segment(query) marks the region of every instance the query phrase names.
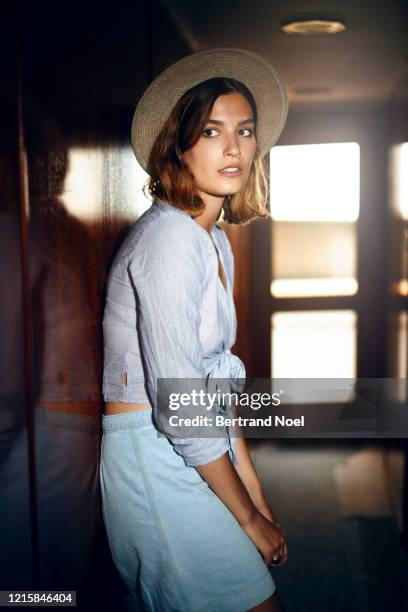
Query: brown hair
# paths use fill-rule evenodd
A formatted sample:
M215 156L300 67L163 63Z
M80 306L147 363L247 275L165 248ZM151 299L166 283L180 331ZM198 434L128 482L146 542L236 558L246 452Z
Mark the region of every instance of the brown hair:
M152 148L148 169L150 178L145 186L152 197L167 201L176 207L187 212L194 217L201 213L205 206L196 189L193 175L180 156L194 145L200 137L216 100L220 96L234 91L243 95L251 106L256 126L257 116L256 103L251 93L243 83L234 79L223 77L217 77L202 82L187 91L178 101L164 125ZM242 191L225 197L223 205L224 218L228 223L245 224L256 218L270 216L267 208L268 192L268 182L263 160L261 159L257 148L247 184Z

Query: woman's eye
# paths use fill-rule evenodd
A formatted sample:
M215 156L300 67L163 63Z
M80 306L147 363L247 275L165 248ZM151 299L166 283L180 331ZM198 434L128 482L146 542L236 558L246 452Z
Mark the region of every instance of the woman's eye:
M212 128L208 128L204 130L203 135L210 138L214 136L208 132L215 132L213 133L217 134L216 130Z
M245 132L247 133L241 135L248 136L252 136L254 134L254 130L249 128L244 128L240 130L240 133Z

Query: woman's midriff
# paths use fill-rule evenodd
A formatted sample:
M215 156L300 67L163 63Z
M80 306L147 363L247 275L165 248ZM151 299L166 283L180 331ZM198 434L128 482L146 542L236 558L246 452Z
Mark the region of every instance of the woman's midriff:
M104 411L106 415L110 415L139 410L146 410L152 408L150 404L142 403L135 403L113 402L105 402Z

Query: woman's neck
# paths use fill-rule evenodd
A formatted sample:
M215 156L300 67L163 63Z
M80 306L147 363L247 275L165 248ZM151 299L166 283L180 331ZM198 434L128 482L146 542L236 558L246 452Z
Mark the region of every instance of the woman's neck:
M222 197L199 193L200 196L203 201L205 206L205 210L198 216L194 217L194 220L200 224L210 235L214 225L217 221L219 219L224 201L224 198Z

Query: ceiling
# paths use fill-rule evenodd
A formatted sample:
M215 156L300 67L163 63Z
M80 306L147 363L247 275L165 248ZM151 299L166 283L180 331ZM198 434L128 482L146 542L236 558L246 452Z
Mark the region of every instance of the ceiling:
M179 30L193 51L219 46L241 47L262 54L280 72L286 84L292 105L349 102L384 102L394 92L406 74L408 66L408 0L199 0L162 0ZM348 25L345 32L332 36L323 36L310 38L290 36L280 30L281 23L298 16L303 17L338 17Z

